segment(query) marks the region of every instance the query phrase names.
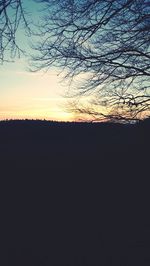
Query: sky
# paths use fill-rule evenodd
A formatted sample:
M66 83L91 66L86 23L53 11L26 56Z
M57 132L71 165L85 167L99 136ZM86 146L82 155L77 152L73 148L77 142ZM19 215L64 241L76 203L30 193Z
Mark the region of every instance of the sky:
M58 76L58 72L53 69L46 73L39 72L33 73L29 71L28 66L28 60L22 54L21 58L15 58L13 62L0 65L0 120L11 119L42 119L64 121L69 121L75 119L73 115L65 110L66 97L65 99L64 95L66 89L66 84L64 85L61 78ZM18 42L21 48L31 52L29 45L30 39L26 38L24 30L20 28L17 33ZM37 22L36 4L31 4L31 0L30 1L30 6L28 0L26 2L26 7L27 11L31 12L32 19Z
M0 120L7 119L41 119L67 121L74 120L73 115L65 110L65 104L67 100L64 96L66 88L58 74L56 70L52 70L47 73L38 72L34 73L30 72L27 68L27 64L24 59L19 59L12 63L6 63L0 67Z

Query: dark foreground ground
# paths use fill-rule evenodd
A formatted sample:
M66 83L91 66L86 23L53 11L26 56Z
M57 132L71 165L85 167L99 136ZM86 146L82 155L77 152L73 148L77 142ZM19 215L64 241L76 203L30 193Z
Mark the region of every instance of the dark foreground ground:
M135 125L64 123L51 123L44 121L14 121L0 122L0 160L1 204L1 232L0 237L2 245L0 257L3 261L0 265L16 266L85 265L119 266L134 265L138 266L150 265L150 176L149 172L150 158L150 119Z

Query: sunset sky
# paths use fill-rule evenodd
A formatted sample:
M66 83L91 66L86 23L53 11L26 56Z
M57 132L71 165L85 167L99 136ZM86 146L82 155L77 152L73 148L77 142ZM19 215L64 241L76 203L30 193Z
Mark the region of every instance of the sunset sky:
M42 119L64 121L95 120L99 120L109 114L120 116L124 116L128 119L135 116L140 118L148 115L149 106L148 81L148 70L148 60L149 52L140 37L136 37L133 32L129 30L129 36L125 37L119 37L127 33L126 25L119 15L122 23L120 27L116 19L115 29L117 29L110 40L107 33L109 28L110 37L114 28L114 24L107 19L111 26L103 29L102 24L103 16L100 8L96 13L100 11L100 25L92 32L93 25L92 19L97 23L94 12L90 14L91 18L89 24L86 19L86 15L79 17L86 2L78 9L79 0L75 6L73 18L72 20L72 5L68 11L68 5L63 7L64 2L36 0L25 0L8 2L9 4L3 7L5 1L1 1L2 8L0 13L4 15L1 16L0 63L0 120L9 119ZM62 79L63 68L67 72L67 68L72 71L74 82L70 92L79 96L75 98L75 103L68 105L68 99L65 97L69 87L66 81ZM123 47L130 46L130 34L131 36L131 47L132 49L133 36L138 46L129 52ZM18 55L14 47L18 47L25 52ZM147 10L147 0L143 6L143 15ZM88 27L82 27L83 16ZM127 9L127 16L132 16L132 10ZM107 8L103 0L99 7ZM68 107L73 107L74 113L69 112ZM136 16L132 21L137 25ZM39 68L43 69L40 71L31 71ZM147 23L147 16L145 16L145 23ZM114 9L118 6L114 3ZM60 3L59 7L54 3ZM119 52L121 48L124 54ZM135 49L137 53L131 53ZM119 57L113 55L119 53ZM138 51L140 46L143 50ZM91 58L89 54L95 55ZM148 45L145 34L145 41ZM143 62L143 55L146 59ZM122 27L126 27L123 32ZM100 3L95 2L97 6ZM74 23L74 18L77 23ZM131 27L130 22L128 27ZM122 43L123 38L125 43Z
M52 70L48 73L32 73L27 70L27 64L24 59L19 59L14 63L6 63L0 67L0 120L7 119L25 119L23 118L33 119L64 120L72 120L73 116L65 110L65 104L66 100L63 96L66 88L62 83L62 81L57 74L56 70Z
M2 65L0 65L0 120L7 119L37 119L60 120L74 120L73 115L65 110L65 104L66 100L63 96L66 89L66 87L58 75L58 73L53 69L45 74L41 72L31 73L29 69L28 59L22 55L20 59L15 57L14 62L10 63L5 63ZM30 38L26 37L24 30L20 27L17 33L17 41L22 49L24 49L27 53L32 54L32 51L28 43L32 41L32 35ZM38 7L35 3L30 0L30 3L28 0L24 3L26 4L25 8L28 12L34 22L38 22L39 15L37 15Z

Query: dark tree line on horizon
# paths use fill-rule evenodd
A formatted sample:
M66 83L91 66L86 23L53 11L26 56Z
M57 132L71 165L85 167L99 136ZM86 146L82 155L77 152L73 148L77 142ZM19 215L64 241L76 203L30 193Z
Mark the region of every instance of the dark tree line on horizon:
M33 50L32 65L32 71L48 70L55 66L61 71L63 68L65 78L69 78L71 82L71 88L69 96L73 98L69 104L70 111L86 114L96 120L106 117L112 120L119 119L124 120L139 119L145 116L149 116L150 106L150 33L150 0L86 0L82 1L76 0L33 0L41 7L41 14L43 17L41 24L33 28L31 22L24 6L24 0L0 0L0 62L3 63L21 53L22 48L18 46L16 35L21 25L24 25L26 32L35 36L38 41L32 45ZM36 25L36 20L32 22ZM102 112L103 108L107 111Z

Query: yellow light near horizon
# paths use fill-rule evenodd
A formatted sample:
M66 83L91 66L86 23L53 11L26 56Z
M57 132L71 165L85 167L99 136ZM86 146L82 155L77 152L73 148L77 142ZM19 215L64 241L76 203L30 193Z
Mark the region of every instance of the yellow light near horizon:
M22 110L18 111L14 110L9 110L4 112L0 112L0 120L13 119L39 119L43 120L44 119L48 120L63 121L73 121L73 115L69 113L64 112L58 109L56 110L52 110L46 109L42 110L38 109L33 109L29 110Z
M32 73L16 69L12 69L12 64L10 70L4 71L5 69L0 71L1 85L3 87L0 93L0 120L9 119L46 119L48 120L71 121L72 117L71 113L67 113L64 107L66 99L61 96L64 94L65 89L64 84L60 83L60 79L59 79L56 71L51 71L45 74L39 73Z

